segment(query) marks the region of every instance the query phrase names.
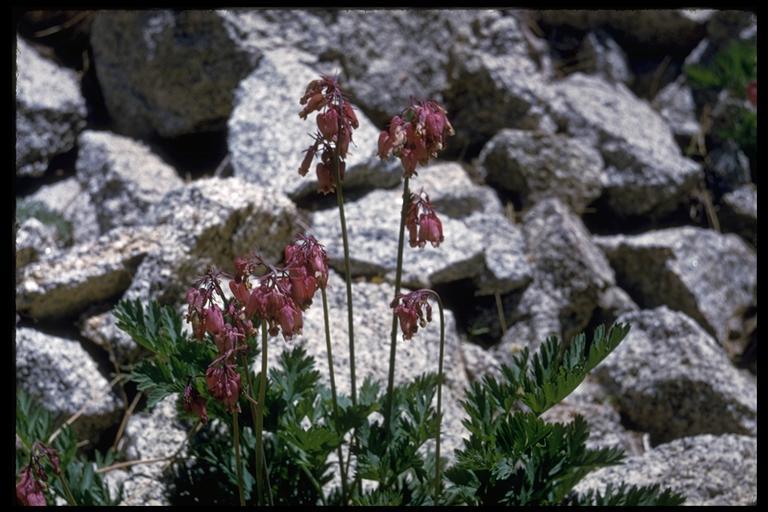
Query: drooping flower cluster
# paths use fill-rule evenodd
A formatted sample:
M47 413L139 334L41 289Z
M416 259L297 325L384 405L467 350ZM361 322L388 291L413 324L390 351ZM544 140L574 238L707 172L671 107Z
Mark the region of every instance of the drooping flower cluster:
M411 200L406 213L405 224L409 233L409 243L411 247L424 247L428 241L436 248L444 239L442 228L442 223L435 212L427 194L422 191L418 194L411 194Z
M235 258L233 277L211 268L187 293L188 319L192 325L194 338L202 340L208 335L218 349L218 356L209 366L205 375L206 385L211 395L231 409L237 406L241 386L241 378L236 362L237 355L247 351L246 339L256 334L253 322L266 321L270 335L275 336L281 333L286 341L301 332L303 324L302 312L308 308L317 289L326 286L328 277L327 255L321 244L314 237L300 235L295 242L285 247L285 267L277 268L265 262L256 254ZM185 410L198 416L204 422L208 421L205 400L190 382L185 389L183 400ZM227 277L234 299L227 300L219 281Z
M43 463L44 459L48 460L55 474L60 474L60 461L58 453L55 449L47 447L42 443L38 441L32 447L30 464L23 468L20 473L20 479L16 486L16 495L18 502L25 506L47 506L44 493L44 482L47 482L47 475Z
M336 78L325 76L311 81L299 103L305 106L298 115L304 120L312 112L319 111L316 120L318 130L314 137L314 142L306 151L299 168L299 174L305 177L321 146L320 161L316 167L318 183L318 191L324 194L334 192L336 186L334 174L334 156L338 156L339 178L343 181L345 166L345 160L352 137L352 130L358 128L359 122L349 101L345 98Z
M428 301L429 296L431 292L427 290L418 290L405 294L398 294L395 300L390 304L398 318L401 329L405 340L411 339L413 335L417 332L419 327L425 327L428 322L431 322L432 316L432 308Z
M428 163L429 159L436 157L438 152L444 148L446 137L455 133L446 115L446 111L436 102L430 100L409 106L400 116L395 116L391 119L388 129L380 133L378 144L378 154L381 159L389 158L393 154L400 159L404 169L404 177L410 177L416 174L416 168L417 164L424 166Z

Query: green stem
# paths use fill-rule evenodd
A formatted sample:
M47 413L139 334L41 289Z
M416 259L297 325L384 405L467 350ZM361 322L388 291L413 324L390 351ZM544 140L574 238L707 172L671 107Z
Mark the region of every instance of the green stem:
M334 371L331 340L329 318L326 291L322 286L321 291L323 304L324 322L327 350L330 381L332 395L333 413L335 417L338 417L337 392L336 391ZM339 464L339 468L341 476L342 502L347 506L347 479L343 463L343 454L340 444L338 450Z
M262 340L261 353L262 359L259 386L259 396L256 405L257 409L255 429L256 439L256 465L255 478L257 486L258 502L260 506L264 506L264 494L262 476L263 464L263 417L265 401L266 382L268 347L268 334L266 321L262 320Z
M445 341L445 327L443 303L439 295L432 290L428 290L436 300L439 308L441 330L440 335L438 378L437 415L438 426L436 440L435 492L434 501L436 505L440 494L441 484L440 452L441 430L441 422L442 418L441 409L441 405L443 374L444 353Z
M397 315L393 312L392 321L390 354L386 404L386 408L384 417L386 436L388 441L391 433L390 425L392 409L396 354L397 331L398 321ZM404 241L405 219L410 198L409 183L409 177L404 177L403 198L400 223L395 284L395 300L400 292Z
M336 184L336 194L340 220L344 254L344 266L346 283L348 326L351 382L351 397L353 405L356 405L357 401L355 367L354 339L353 305L352 300L351 278L348 237L347 234L342 187L340 173L340 160L338 147L336 147L334 155L334 165Z
M253 428L255 432L257 423L258 413L257 406L258 402L255 402L252 370L248 364L248 359L244 354L241 358L241 363L244 368L246 373L247 395L250 399L248 401L252 419ZM258 449L255 454L255 458L258 457ZM258 468L258 462L254 465ZM259 481L258 473L256 479Z
M62 470L58 476L62 484L63 489L68 503L72 506L77 506L77 503L70 489L66 479Z
M238 417L238 413L237 408L234 408L232 414L232 421L234 437L234 445L236 461L236 470L238 482L239 503L241 507L245 505L244 490L240 444Z

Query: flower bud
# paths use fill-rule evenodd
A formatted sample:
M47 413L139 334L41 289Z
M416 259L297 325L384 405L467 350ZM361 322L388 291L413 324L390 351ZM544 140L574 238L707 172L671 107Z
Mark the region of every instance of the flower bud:
M205 327L208 332L214 335L223 331L224 327L224 321L222 313L219 309L215 307L211 307L204 310L205 323Z
M208 389L212 396L226 405L231 410L238 401L240 390L240 374L234 369L234 365L228 364L221 365L209 366L206 372L206 381Z
M280 310L278 316L278 320L285 340L288 341L296 334L301 332L302 326L302 314L291 301L286 301Z
M317 149L317 144L314 144L307 149L304 157L298 171L301 176L305 176L307 173L311 164L314 159Z
M318 115L316 119L318 127L321 133L326 140L332 140L338 131L339 125L339 119L335 108L329 108L326 112Z
M195 415L200 419L203 424L207 424L208 418L205 400L190 383L186 385L184 392L183 399L183 403L185 411Z
M435 213L432 212L428 214L422 214L419 223L419 246L423 247L427 241L431 243L433 247L437 247L444 239L442 231L442 226L441 222Z
M24 506L47 506L42 485L34 476L31 469L28 465L20 473L20 479L16 486L16 496L18 501Z
M316 171L318 183L318 190L320 193L327 194L334 192L335 188L331 172L331 166L321 162L316 165Z
M360 126L356 115L351 105L348 101L343 101L343 111L345 116L353 128L356 129Z

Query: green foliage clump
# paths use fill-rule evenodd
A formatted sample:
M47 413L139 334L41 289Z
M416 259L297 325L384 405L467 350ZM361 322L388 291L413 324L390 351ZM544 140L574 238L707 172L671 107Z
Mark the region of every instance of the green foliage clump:
M716 54L706 66L697 64L686 66L685 70L688 81L694 89L715 91L727 90L732 97L744 100L747 96L747 88L750 83L757 80L757 52L755 44L741 41L735 41ZM714 127L714 135L723 140L732 140L754 161L756 154L757 126L757 115L756 110L745 105L737 108L727 125Z
M51 210L43 203L39 201L25 200L21 200L16 203L16 221L20 225L25 221L31 218L35 218L45 225L54 226L57 238L65 246L70 246L73 242L73 231L72 224L57 213Z
M118 488L115 500L111 497L106 483L96 469L110 465L114 460L114 454L108 451L104 457L97 452L95 461L88 461L77 447L77 441L72 431L67 425L63 425L60 431L49 447L56 450L60 459L60 467L77 505L96 506L116 506L122 498L122 485ZM42 408L24 392L19 389L16 400L16 430L17 444L15 460L15 474L17 475L30 461L32 447L37 442L47 443L55 431L53 418L46 410ZM49 505L55 504L55 497L66 500L66 495L60 479L48 474L48 484L45 489L46 501Z
M433 478L436 460L430 446L439 423L433 403L438 380L435 374L426 374L394 389L389 439L378 411L383 410L386 398L376 382L367 379L360 388L357 405L353 406L349 397L340 394L335 414L329 389L322 383L314 361L300 345L282 353L277 366L270 369L267 381L264 428L267 502L276 505L338 505L343 502L339 488L330 484L339 467L334 463L339 445L345 449L344 469L350 475L350 504L407 506L440 504L485 505L680 504L684 498L660 487L607 487L604 491L576 494L572 488L593 469L622 463L624 455L620 448L587 449L588 424L579 416L571 424L547 423L539 415L566 397L625 338L630 326L618 324L607 330L598 327L591 339L579 334L567 345L551 336L532 357L526 349L501 369L501 377L487 376L471 385L462 404L468 416L464 423L469 433L452 466L445 458L441 492L436 499ZM134 368L132 377L155 403L171 393L180 393L191 376L203 374L212 357L208 343L195 342L181 328L181 319L173 309L152 304L145 310L139 302L123 302L117 308L118 325L153 354ZM176 464L175 504L234 504L238 503L236 462L228 412L209 399L211 420L189 443L189 461ZM240 396L240 446L244 467L245 500L254 500L256 441L246 396ZM247 340L252 358L259 350L255 340ZM363 479L378 483L374 488L360 486ZM202 396L208 396L204 384L197 388ZM349 443L355 430L358 443Z
M755 45L747 42L735 41L716 54L708 65L693 64L685 67L685 71L689 82L694 88L703 89L729 90L737 98L746 98L746 88L749 83L757 78L757 51Z

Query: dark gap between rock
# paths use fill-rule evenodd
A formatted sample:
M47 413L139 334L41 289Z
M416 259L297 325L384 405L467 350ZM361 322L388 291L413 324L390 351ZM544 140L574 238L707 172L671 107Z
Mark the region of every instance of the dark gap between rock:
M58 154L50 159L48 167L43 176L38 177L16 176L15 181L15 195L17 198L27 196L33 194L43 186L52 184L77 175L75 165L77 160L78 150L77 145L65 153Z

